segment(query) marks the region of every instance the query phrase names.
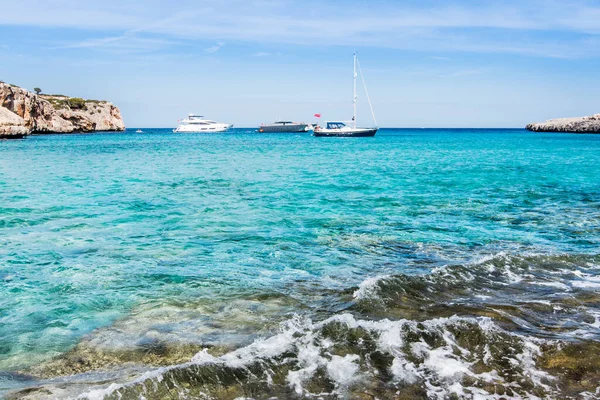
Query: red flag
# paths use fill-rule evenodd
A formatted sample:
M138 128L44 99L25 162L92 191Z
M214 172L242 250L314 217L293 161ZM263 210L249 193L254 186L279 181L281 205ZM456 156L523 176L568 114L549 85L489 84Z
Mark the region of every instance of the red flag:
M321 114L320 113L316 113L315 115L314 113L314 117L319 118L321 118Z

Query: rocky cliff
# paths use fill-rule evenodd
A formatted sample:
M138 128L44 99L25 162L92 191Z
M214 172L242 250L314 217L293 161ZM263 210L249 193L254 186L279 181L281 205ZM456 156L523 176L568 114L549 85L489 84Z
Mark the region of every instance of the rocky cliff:
M527 130L539 132L563 132L586 133L600 133L600 114L594 114L596 115L584 117L552 119L541 123L533 123L526 126Z
M29 133L29 129L25 125L24 119L20 117L16 114L3 107L0 107L0 138L21 138Z
M0 82L0 137L21 137L26 134L33 133L63 133L105 131L123 131L125 127L119 109L111 103L106 101L87 100L60 95L38 95L16 86Z

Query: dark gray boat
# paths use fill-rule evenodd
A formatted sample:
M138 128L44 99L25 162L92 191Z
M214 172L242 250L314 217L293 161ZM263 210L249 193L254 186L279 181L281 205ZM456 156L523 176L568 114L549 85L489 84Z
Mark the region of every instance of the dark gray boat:
M291 132L289 133L305 132L309 131L313 127L308 124L289 121L277 121L272 124L265 125L261 125L258 130L259 132L264 133L276 133Z

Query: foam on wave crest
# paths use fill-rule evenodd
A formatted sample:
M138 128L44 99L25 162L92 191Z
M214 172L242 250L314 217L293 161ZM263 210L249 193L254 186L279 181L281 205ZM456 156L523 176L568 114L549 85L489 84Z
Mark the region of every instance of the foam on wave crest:
M391 321L386 319L377 321L361 320L349 314L341 314L318 323L298 317L287 322L279 334L219 357L213 357L206 351L200 352L188 363L157 370L125 385L114 385L79 395L81 399L118 398L217 398L303 398L308 397L331 398L388 398L393 397L445 399L451 396L459 398L498 398L505 395L514 398L544 397L552 395L556 389L551 375L536 366L542 342L506 332L493 323L490 318L439 318L421 322L406 320Z
M429 275L388 275L365 280L353 294L357 310L369 316L420 319L454 315L491 316L509 329L559 338L581 334L583 329L588 337L600 337L600 328L595 323L600 297L597 290L600 279L600 269L597 256L543 255L539 254L515 255L502 253L482 258L473 263L462 265L451 265L433 269Z

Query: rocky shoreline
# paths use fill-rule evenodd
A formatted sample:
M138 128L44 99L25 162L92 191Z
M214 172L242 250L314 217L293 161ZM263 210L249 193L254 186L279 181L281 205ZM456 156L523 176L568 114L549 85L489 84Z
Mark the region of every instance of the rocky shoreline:
M549 120L545 122L528 124L526 127L527 130L537 132L560 132L583 133L600 133L600 114L594 114L596 115L584 117L562 118Z
M15 85L0 82L0 138L20 138L33 133L37 134L52 133L73 133L103 131L123 131L125 127L120 111L116 106L107 101L87 100L60 95L35 94Z

